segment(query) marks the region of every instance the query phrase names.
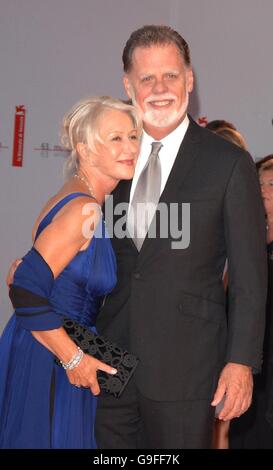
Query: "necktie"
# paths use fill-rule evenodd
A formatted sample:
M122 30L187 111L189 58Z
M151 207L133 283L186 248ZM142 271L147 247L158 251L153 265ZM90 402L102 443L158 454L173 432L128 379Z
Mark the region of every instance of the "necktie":
M139 177L131 203L127 226L137 248L139 252L143 243L156 210L160 195L161 187L161 165L158 153L163 145L161 142L152 142L152 149L147 162Z

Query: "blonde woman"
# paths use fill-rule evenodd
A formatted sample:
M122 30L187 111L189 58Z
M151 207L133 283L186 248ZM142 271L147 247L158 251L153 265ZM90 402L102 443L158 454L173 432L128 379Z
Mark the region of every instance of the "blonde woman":
M132 178L139 149L141 125L134 108L110 97L93 97L81 101L65 116L63 124L63 141L70 152L66 165L68 179L58 192L46 203L34 225L33 232L33 246L16 270L9 294L16 311L7 324L0 343L1 366L0 371L0 448L95 448L94 421L96 406L96 396L100 391L97 379L97 369L115 375L116 370L83 352L70 338L62 327L62 315L67 316L93 330L101 298L116 285L116 263L110 240L106 234L100 211L106 195L112 191L120 180ZM64 367L59 367L55 362L56 356Z

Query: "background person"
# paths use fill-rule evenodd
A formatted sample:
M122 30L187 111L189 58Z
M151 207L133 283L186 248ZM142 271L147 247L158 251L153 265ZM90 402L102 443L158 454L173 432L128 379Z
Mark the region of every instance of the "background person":
M240 147L245 150L247 150L247 146L245 140L241 134L237 130L235 126L231 123L225 120L214 120L209 122L206 127L217 135L221 136L226 140ZM229 435L230 421L223 421L218 418L222 403L220 403L216 408L216 415L214 424L213 435L213 448L218 449L229 449ZM223 279L225 290L228 286L228 272L225 268Z
M268 287L265 335L263 349L263 361L261 374L256 375L254 378L253 402L250 408L243 416L238 419L232 420L230 430L230 448L253 449L273 449L273 430L272 407L273 351L273 282L273 153L258 161L256 165L258 171L266 217L265 222L267 229L268 274Z

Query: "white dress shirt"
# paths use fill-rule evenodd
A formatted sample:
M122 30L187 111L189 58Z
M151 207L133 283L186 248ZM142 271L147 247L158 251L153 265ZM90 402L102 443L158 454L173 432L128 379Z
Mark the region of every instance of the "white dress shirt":
M161 190L160 194L162 194L174 163L180 146L187 130L189 123L189 119L187 115L177 128L160 141L164 145L160 150L159 155L161 166ZM144 131L143 132L141 143L140 151L132 183L130 194L130 205L136 186L137 182L142 171L147 162L148 159L151 152L151 144L156 140Z

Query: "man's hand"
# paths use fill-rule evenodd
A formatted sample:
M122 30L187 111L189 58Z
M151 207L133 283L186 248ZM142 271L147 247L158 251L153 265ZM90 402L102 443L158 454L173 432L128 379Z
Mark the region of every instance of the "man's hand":
M12 264L9 269L8 275L7 275L6 279L6 283L9 288L12 283L13 283L14 274L17 268L22 261L22 259L16 259Z
M219 414L218 418L226 421L232 419L232 418L241 416L249 407L252 401L253 381L252 371L250 367L241 364L233 363L228 363L223 369L219 379L217 388L211 405L214 406L218 405L225 395L225 400L223 408Z

